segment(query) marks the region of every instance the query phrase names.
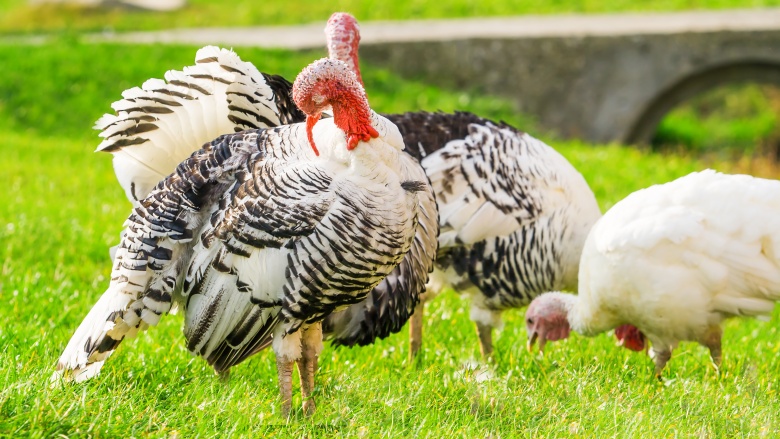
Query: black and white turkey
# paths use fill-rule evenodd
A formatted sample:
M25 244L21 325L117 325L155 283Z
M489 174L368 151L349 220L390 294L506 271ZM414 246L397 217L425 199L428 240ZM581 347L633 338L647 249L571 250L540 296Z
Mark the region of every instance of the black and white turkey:
M470 318L476 323L482 355L488 358L493 352L492 329L501 326L501 311L527 305L534 297L546 291L576 288L580 254L589 230L601 214L594 195L580 173L559 153L544 143L504 123L497 123L466 112L446 113L411 112L385 116L398 126L407 147L406 151L420 161L433 187L439 211L439 249L434 271L410 322L410 354L414 357L422 343L422 321L425 302L446 288L453 288L471 298ZM337 344L366 344L372 342L375 335L384 336L401 328L395 322L387 322L388 317L407 316L407 311L381 312L382 306L407 306L417 300L402 300L418 293L404 288L407 284L401 284L394 292L396 303L388 305L374 291L364 302L327 318L323 325ZM357 21L349 14L337 13L330 18L326 31L329 53L348 63L355 71L359 71L358 48L360 37Z
M82 381L97 374L103 363L122 341L155 324L176 305L183 309L188 350L206 359L219 372L223 372L271 344L276 355L283 415L291 409L291 380L293 363L297 362L301 377L304 412L310 414L315 409L311 393L322 343L321 320L334 311L359 301L390 273L416 244L415 234L427 233L435 243L436 229L425 230L419 219L436 209L426 177L418 163L401 152L404 144L396 126L369 109L363 88L349 67L337 60L323 59L304 69L293 86L293 99L306 114L307 122L273 128L249 130L219 137L179 164L175 172L158 183L146 197L139 199L127 222L114 262L110 285L76 331L61 356L54 377ZM130 149L146 143L139 132L125 134ZM323 110L332 109L333 118L319 120Z

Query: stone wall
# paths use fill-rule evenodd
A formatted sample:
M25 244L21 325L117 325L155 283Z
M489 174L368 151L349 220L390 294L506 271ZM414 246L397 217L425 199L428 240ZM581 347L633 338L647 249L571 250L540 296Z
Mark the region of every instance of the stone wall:
M387 67L403 75L454 88L470 88L515 99L519 111L535 116L542 127L566 137L574 137L596 142L645 142L654 130L647 127L647 118L657 114L665 101L668 108L702 89L735 79L768 81L780 84L780 30L773 31L688 33L644 35L542 37L517 39L472 39L455 41L401 42L361 45L361 58L374 64ZM686 80L697 75L708 78L706 84L691 83L682 87ZM659 103L659 97L671 90L673 94ZM755 74L756 63L767 66ZM723 81L718 80L718 71L723 71ZM703 75L712 70L714 75Z

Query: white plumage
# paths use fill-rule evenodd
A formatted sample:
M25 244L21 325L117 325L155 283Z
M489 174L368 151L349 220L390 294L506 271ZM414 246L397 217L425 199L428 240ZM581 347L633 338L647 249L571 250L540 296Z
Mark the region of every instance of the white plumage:
M696 341L710 348L715 364L720 361L720 323L730 316L757 316L770 314L780 296L780 182L743 175L727 175L708 170L686 176L674 181L635 192L614 206L593 228L586 242L580 265L579 297L557 293L540 297L529 308L527 316L530 337L544 340L550 329L545 326L551 315L568 308L567 323L576 331L586 335L592 335L626 324L636 326L651 342L659 375L680 340Z

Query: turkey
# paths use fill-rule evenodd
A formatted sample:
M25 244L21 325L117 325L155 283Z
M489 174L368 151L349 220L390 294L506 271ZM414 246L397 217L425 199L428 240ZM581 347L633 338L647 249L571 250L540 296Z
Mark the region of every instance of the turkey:
M656 374L659 378L679 341L695 341L707 347L717 368L721 361L721 322L731 316L761 316L770 314L780 296L780 182L743 175L728 175L707 170L635 192L615 205L593 228L583 250L579 276L579 296L554 292L542 295L532 302L526 313L529 351L537 340L541 350L546 342L568 337L571 329L588 337L621 326L622 337L635 338L646 337L651 342ZM631 341L641 349L642 339Z
M411 112L385 116L398 126L407 147L406 151L420 161L433 187L438 206L440 231L438 257L429 283L410 321L410 356L415 356L422 344L422 316L425 302L444 289L453 288L471 298L471 319L475 321L483 357L490 358L493 352L492 329L501 326L501 311L524 306L538 294L557 289L576 288L580 253L588 232L601 214L594 195L580 173L559 153L544 143L504 123L497 123L465 112L445 113ZM370 344L375 337L398 331L412 310L401 307L415 304L417 292L401 286L393 291L394 303L387 305L375 291L364 302L327 318L323 326L337 344ZM358 48L360 37L357 21L349 14L337 13L332 16L326 29L329 52L359 71ZM397 307L395 312L380 312L383 307Z
M116 254L110 285L76 331L59 360L53 379L85 380L97 374L103 363L122 341L155 324L175 306L183 308L185 337L189 351L204 358L221 373L271 344L276 356L283 415L289 415L292 397L291 382L293 363L298 363L304 412L311 415L315 406L311 397L318 356L322 348L321 320L330 313L363 299L367 293L391 272L413 245L425 203L433 203L432 193L420 165L400 151L405 147L396 126L370 110L362 87L350 68L338 60L322 59L303 70L293 86L294 101L306 113L306 122L269 129L255 129L222 136L194 153L138 203L125 224L125 231ZM333 118L319 120L323 110L332 108Z

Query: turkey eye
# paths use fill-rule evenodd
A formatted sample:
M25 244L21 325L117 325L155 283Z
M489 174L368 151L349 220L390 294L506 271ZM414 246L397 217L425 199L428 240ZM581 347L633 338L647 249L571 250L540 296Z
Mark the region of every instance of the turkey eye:
M532 318L528 318L527 320L527 324L532 325L534 322Z

